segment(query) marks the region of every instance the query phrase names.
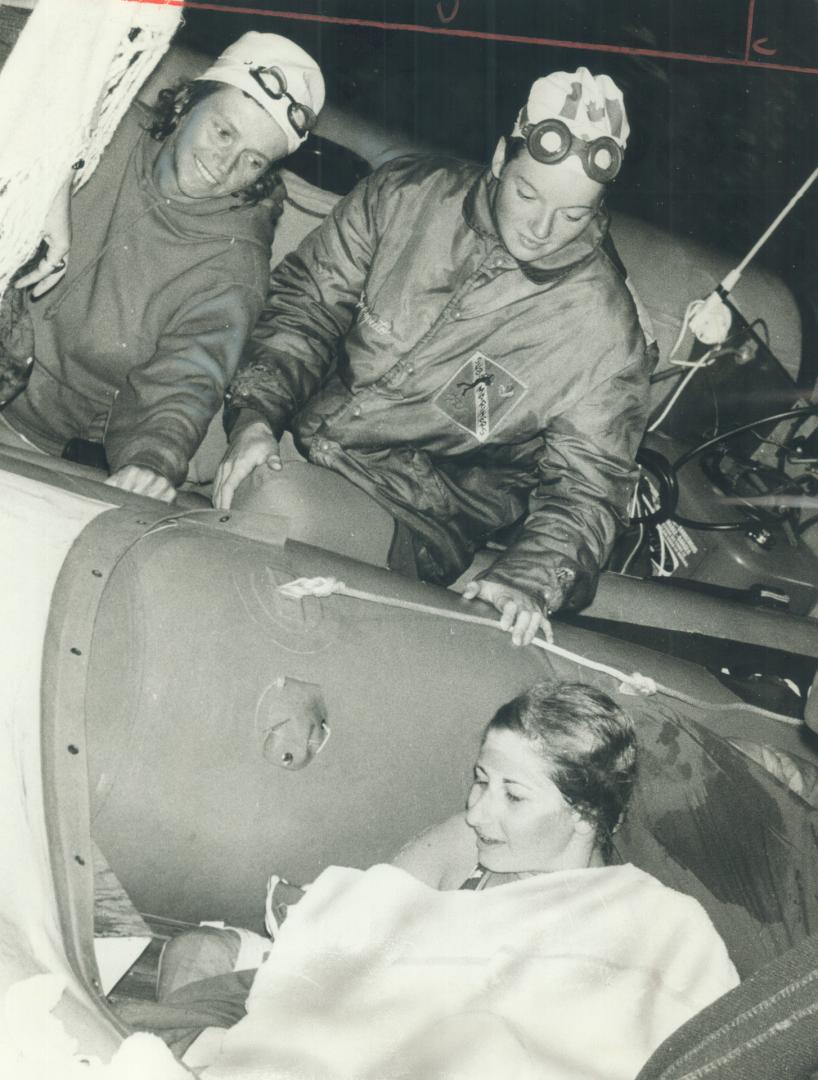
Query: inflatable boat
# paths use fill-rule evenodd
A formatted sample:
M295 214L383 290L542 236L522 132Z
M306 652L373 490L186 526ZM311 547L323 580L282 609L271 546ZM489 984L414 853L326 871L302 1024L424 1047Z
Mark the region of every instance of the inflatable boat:
M496 706L544 674L586 680L617 696L636 717L643 752L634 809L617 854L702 900L745 977L807 937L818 913L818 869L811 798L818 760L804 724L741 702L703 667L568 623L555 623L557 650L512 647L490 613L445 591L288 539L286 523L246 514L170 507L102 485L90 470L63 463L58 470L23 452L2 454L4 622L17 628L3 651L3 854L16 873L3 878L0 986L9 1016L25 1013L29 1026L4 1053L41 1052L48 1039L30 1042L30 1024L56 1022L76 1041L75 1053L107 1060L126 1033L102 992L94 942L95 906L101 904L99 858L138 912L177 925L215 919L258 928L266 877L272 871L307 882L329 863L362 866L389 859L408 837L460 808L480 730ZM779 613L759 614L799 640L805 657L818 658L818 637L806 620ZM764 769L760 749L796 764L797 783ZM334 584L293 596L288 585L318 578ZM659 686L656 692L634 695L634 674ZM742 631L752 633L752 611Z

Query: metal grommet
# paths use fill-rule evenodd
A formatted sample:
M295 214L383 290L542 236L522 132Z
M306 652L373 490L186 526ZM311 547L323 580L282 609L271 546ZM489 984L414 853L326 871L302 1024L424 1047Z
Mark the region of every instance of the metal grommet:
M288 767L292 765L294 758L292 752L286 751L281 755L281 759L283 764Z

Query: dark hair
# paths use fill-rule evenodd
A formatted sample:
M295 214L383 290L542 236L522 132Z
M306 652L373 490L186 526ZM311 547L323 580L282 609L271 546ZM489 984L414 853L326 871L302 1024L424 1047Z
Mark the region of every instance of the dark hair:
M163 141L176 130L181 119L202 101L225 87L223 83L211 80L184 81L160 91L155 104L151 110L152 115L147 131L154 140ZM267 198L273 202L273 220L277 219L282 213L286 190L278 172L277 163L273 161L252 184L234 193L246 204L254 205Z
M594 826L597 844L606 863L610 861L613 851L613 835L627 808L636 775L637 751L635 731L630 717L606 694L586 684L543 680L501 707L485 730L504 729L520 735L532 743L547 765L550 777L569 805Z
M508 164L519 156L522 150L526 148L526 140L518 136L508 136L505 142L503 166Z

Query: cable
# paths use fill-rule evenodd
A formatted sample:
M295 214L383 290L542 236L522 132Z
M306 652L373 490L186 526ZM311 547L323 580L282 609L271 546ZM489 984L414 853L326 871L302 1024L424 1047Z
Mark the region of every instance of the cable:
M817 513L799 524L795 531L797 535L801 535L816 524L818 524L818 515Z
M660 525L656 529L659 547L658 554L658 561L651 558L651 565L657 576L662 577L670 576L665 569L666 546L663 532Z
M686 308L679 334L673 346L669 355L669 362L674 363L673 358L677 351L688 329L691 316L698 301L694 300L689 303ZM682 365L687 366L685 362L674 362Z
M648 513L642 513L637 517L632 516L631 521L635 524L642 524L648 526L656 525L668 519L677 506L679 491L676 474L667 459L659 452L647 447L641 446L637 452L636 457L637 464L648 471L658 480L657 505L652 507L647 499L643 498L643 509L647 509Z
M749 324L749 330L753 333L756 326L760 326L762 328L764 336L764 343L765 347L769 348L770 342L770 335L768 326L764 318L758 317ZM753 335L757 338L757 335Z
M751 428L751 433L762 443L773 445L780 449L788 449L788 445L780 441L764 437L757 433L754 428Z
M818 413L818 404L788 410L759 419L732 429L714 437L683 453L671 466L674 471L678 471L699 454L720 442L728 440L746 431L750 431L761 424L773 423L788 419L799 418Z
M634 547L617 573L625 574L631 563L638 553L644 543L645 535L644 525L640 523L638 529L638 535L636 543Z
M692 365L673 393L659 417L649 425L646 432L654 432L666 418L676 403L693 376L705 366L709 366L715 358L710 359L714 350L710 349Z
M738 531L748 528L748 524L747 520L719 523L699 521L694 519L690 519L674 513L671 519L678 524L686 528L703 531Z
M644 540L644 527L640 522L636 544L625 560L618 573L625 573L630 564L638 552ZM637 480L628 508L628 518L633 521L640 503L639 484Z
M754 428L761 424L773 423L788 419L796 419L795 431L807 416L818 413L818 404L789 410L750 422L713 437L685 452L671 464L664 456L643 446L637 454L637 462L654 474L659 479L658 507L652 510L645 499L642 506L648 506L649 513L630 517L633 524L656 526L660 542L660 557L666 549L665 539L658 527L669 519L688 529L716 532L739 531L748 528L748 521L717 522L701 521L685 517L676 513L679 494L678 472L694 458L708 449L747 431L760 438ZM779 517L770 513L762 514L755 510L757 520L780 521ZM779 490L792 483L798 483L787 477ZM628 566L638 548L629 555ZM667 576L662 558L662 576Z

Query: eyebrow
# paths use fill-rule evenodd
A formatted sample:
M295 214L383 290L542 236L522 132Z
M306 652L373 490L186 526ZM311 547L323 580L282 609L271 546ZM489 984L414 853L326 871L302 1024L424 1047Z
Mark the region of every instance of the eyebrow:
M509 778L503 778L503 784L512 784L516 786L520 786L528 790L533 790L533 786L523 781L517 779Z
M535 187L522 176L517 175L515 178L518 183L525 184L526 188L539 197L539 193ZM583 204L576 204L576 205L560 207L563 210L583 210L592 211L595 207Z
M533 785L527 783L518 779L509 777L502 777L500 781L504 784L511 784L524 787L529 790L533 790ZM480 772L485 775L488 775L487 769L478 763L476 763L474 767L475 772Z

